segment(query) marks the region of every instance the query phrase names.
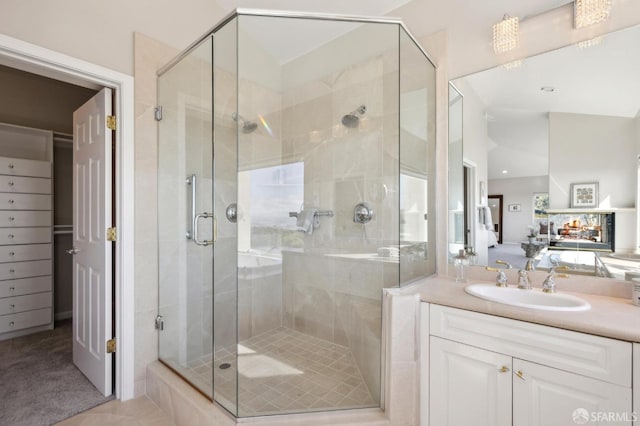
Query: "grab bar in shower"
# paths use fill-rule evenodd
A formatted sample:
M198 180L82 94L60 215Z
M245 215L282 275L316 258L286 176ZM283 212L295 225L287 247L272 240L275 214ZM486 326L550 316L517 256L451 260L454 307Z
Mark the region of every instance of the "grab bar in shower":
M318 211L314 214L317 216L324 216L333 217L334 215L334 211L330 210L328 211ZM289 212L289 217L295 217L297 218L299 214L299 212Z
M195 174L192 174L186 178L186 184L191 186L191 205L190 218L187 225L186 238L189 239L193 239L194 233L194 225L196 221L196 184L197 180Z

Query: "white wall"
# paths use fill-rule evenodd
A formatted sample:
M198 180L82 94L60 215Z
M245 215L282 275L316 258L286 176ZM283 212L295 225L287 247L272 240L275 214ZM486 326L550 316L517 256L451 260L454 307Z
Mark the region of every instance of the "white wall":
M135 0L114 0L107 2L76 0L55 1L13 0L3 0L0 16L0 32L13 37L131 75L134 69L134 31L138 31L179 49L183 49L217 23L225 14L216 1L206 0L170 1Z
M533 224L533 193L547 192L548 186L548 176L538 176L532 177L501 179L490 180L488 184L488 193L494 195L503 195L503 243L517 243L526 239L528 231L527 227ZM511 204L519 204L521 208L520 212L509 212L507 207ZM494 218L494 224L498 219Z
M635 207L637 169L636 146L638 142L636 124L633 118L614 117L561 113L549 113L550 136L549 151L550 208L555 209L570 207L570 183L599 182L599 207L606 208Z

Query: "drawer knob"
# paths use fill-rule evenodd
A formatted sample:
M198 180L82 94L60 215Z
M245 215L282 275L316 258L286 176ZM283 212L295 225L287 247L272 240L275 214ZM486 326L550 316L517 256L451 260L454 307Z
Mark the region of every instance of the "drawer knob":
M13 252L9 252L9 256L13 256L16 254Z
M9 323L10 328L11 327L14 327L14 322L13 321Z
M8 184L10 186L14 186L14 182L13 181L9 181Z
M13 165L12 163L7 166L11 169L15 168L14 167L14 163Z
M13 221L16 219L12 216L8 218L9 221Z
M11 273L15 273L15 269L10 269L9 272Z
M10 306L11 308L15 308L15 304L11 304Z
M15 287L10 287L9 289L12 293L15 289Z
M11 200L8 200L9 204L14 204L14 200L13 199L9 199Z
M12 239L14 238L14 234L9 234L8 237Z

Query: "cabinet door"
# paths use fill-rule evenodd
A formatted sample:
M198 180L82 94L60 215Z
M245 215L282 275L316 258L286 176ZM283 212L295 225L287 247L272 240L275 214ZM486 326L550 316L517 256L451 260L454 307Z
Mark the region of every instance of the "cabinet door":
M511 357L439 338L430 337L430 424L440 426L501 426L511 425L512 417L512 398Z
M565 426L573 424L614 425L630 425L632 416L631 397L631 388L621 386L521 360L513 359L513 426Z

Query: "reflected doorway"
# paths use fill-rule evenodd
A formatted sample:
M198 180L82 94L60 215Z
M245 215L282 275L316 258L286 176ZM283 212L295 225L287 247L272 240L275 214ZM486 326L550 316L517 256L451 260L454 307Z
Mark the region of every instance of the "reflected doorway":
M503 195L488 195L488 204L491 212L493 224L493 231L496 235L497 240L500 245L503 241L502 222L503 224Z

